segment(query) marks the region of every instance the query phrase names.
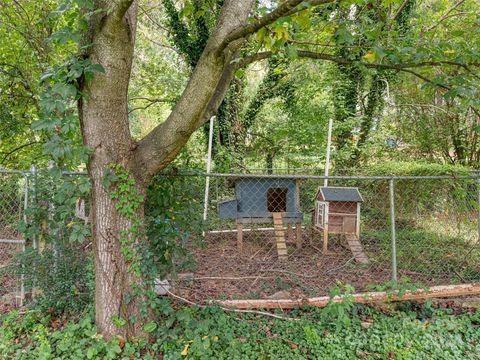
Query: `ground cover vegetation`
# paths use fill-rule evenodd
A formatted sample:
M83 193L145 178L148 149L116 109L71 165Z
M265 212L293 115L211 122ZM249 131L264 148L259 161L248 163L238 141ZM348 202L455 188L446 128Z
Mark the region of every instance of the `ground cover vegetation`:
M290 320L271 318L254 314L242 314L228 313L215 307L206 308L184 307L163 302L161 306L165 309L160 327L149 329L149 339L127 341L119 336L107 341L98 334L90 312L71 318L58 317L39 312L29 312L21 316L15 311L3 318L0 333L0 354L5 358L28 359L158 359L161 353L165 359L316 359L320 358L337 359L404 359L425 358L446 359L477 358L480 345L479 313L468 312L452 315L459 309L438 309L430 303L420 305L413 303L404 304L402 309L386 311L347 303L323 309L299 309L281 314Z

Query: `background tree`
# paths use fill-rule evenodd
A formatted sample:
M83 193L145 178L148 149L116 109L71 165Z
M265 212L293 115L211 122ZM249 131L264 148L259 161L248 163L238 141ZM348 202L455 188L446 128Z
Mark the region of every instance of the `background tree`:
M16 167L20 169L28 168L34 162L42 163L46 160L42 155L41 147L43 140L34 134L30 126L38 117L40 96L42 89L38 81L43 73L70 50L76 51L62 44L49 41L50 37L65 25L64 19L59 18L54 19L48 15L59 5L54 1L35 2L31 1L23 2L12 0L5 0L0 5L0 56L0 166L11 168Z

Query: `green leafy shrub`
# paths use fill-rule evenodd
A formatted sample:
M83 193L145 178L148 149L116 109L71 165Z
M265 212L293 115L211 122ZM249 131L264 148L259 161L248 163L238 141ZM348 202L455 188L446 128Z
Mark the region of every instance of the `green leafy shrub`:
M15 273L23 275L27 292L33 291L34 295L30 304L42 310L49 309L55 312L76 312L81 310L92 301L94 287L92 259L89 248L90 224L86 221L88 214L88 197L90 186L87 176L66 176L56 168L52 168L29 176L30 192L30 200L25 213L27 219L20 224L20 229L23 233L26 240L26 252L18 254L16 259L10 267ZM80 217L78 210L81 202L85 205L84 218Z
M53 246L49 245L41 253L31 249L19 254L13 266L17 273L24 274L24 285L34 293L30 306L39 310L60 313L66 312L75 313L81 311L93 301L94 285L93 262L91 252L83 250L84 244L72 243L60 243Z
M188 255L187 245L200 245L202 240L201 235L203 228L203 205L198 195L203 191L204 183L204 178L191 176L170 176L158 175L148 188L145 210L147 226L147 235L149 240L150 252L154 258L152 259L159 276L163 277L179 268L191 265Z

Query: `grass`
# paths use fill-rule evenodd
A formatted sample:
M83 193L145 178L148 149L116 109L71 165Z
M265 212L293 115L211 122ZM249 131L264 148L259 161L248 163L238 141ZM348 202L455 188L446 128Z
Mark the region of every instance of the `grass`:
M161 353L164 359L389 359L480 359L480 312L450 315L449 311L433 309L429 304L418 307L415 312L407 303L402 311L393 311L387 315L371 308L360 306L354 306L338 308L295 310L286 315L297 318L297 320L282 320L251 314L226 313L216 308L199 309L184 307L166 307L168 315L151 335L151 340L127 342L117 338L107 342L98 335L89 315L76 319L58 319L36 312L30 312L23 316L14 311L3 318L0 330L0 359L159 359Z
M446 280L453 282L480 281L479 265L480 261L480 246L466 242L464 236L449 235L443 234L422 228L403 228L396 231L397 264L399 271L405 271L417 273L427 276L435 280ZM372 252L376 261L386 263L391 262L391 232L387 230L370 230L362 232L362 241L367 251Z

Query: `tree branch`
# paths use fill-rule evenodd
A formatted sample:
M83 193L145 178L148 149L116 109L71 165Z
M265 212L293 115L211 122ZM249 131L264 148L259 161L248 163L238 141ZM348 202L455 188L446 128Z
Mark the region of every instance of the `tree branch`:
M355 63L366 67L366 68L389 69L409 73L421 79L426 82L449 91L451 88L444 84L437 83L417 72L410 69L430 66L435 67L447 65L456 66L465 68L467 64L458 63L450 61L429 61L418 63L394 64L388 64L368 63L356 61L334 56L329 54L318 53L302 50L297 50L298 57L330 61L342 65L350 65ZM251 63L265 59L267 59L274 54L270 51L266 51L244 57L243 59L234 62L236 69L243 67ZM475 63L474 65L478 66L479 64Z
M400 16L406 6L411 0L404 0L404 1L398 9L391 19L394 21Z
M433 24L429 27L424 30L426 32L428 32L432 30L437 27L440 23L448 17L450 13L463 3L466 1L464 0L460 0L456 3L449 9Z
M3 152L5 155L0 162L0 164L4 164L7 158L17 151L29 146L39 143L37 141L33 141L28 143L27 143L17 147L12 150L7 152Z
M121 20L135 0L117 0L113 11L113 15L118 19Z
M296 7L304 1L302 0L287 0L280 5L274 10L266 15L262 17L255 22L249 24L229 34L223 42L220 47L221 50L225 48L231 42L247 36L256 32L262 28L274 22L279 18L283 16L290 15L303 9L296 9ZM310 6L315 6L330 3L337 1L338 0L311 0L308 2Z
M323 53L319 53L310 51L297 49L297 53L299 57L331 61L341 65L360 64L368 68L376 68L398 70L429 66L437 67L447 65L455 66L464 68L469 65L476 66L480 66L480 62L477 62L469 64L459 63L452 61L428 61L417 63L393 64L370 63L358 61ZM240 68L254 62L268 58L274 54L270 51L265 51L250 55L238 60L233 60L236 64L236 68Z
M153 105L159 103L171 103L174 101L171 99L153 99L142 97L138 97L130 99L133 100L142 100L150 102L147 105L143 106L135 107L129 110L129 114L137 110L145 110L152 106Z
M169 163L188 140L193 132L204 123L206 119L216 111L224 96L230 82L234 75L235 66L231 63L231 59L238 56L238 51L243 43L242 39L229 44L223 51L219 51L219 46L226 37L236 29L243 28L248 21L248 17L254 7L256 0L225 0L215 29L211 35L201 56L195 67L183 93L176 103L168 118L156 127L138 143L132 155L132 162L139 181L148 182L155 174Z

